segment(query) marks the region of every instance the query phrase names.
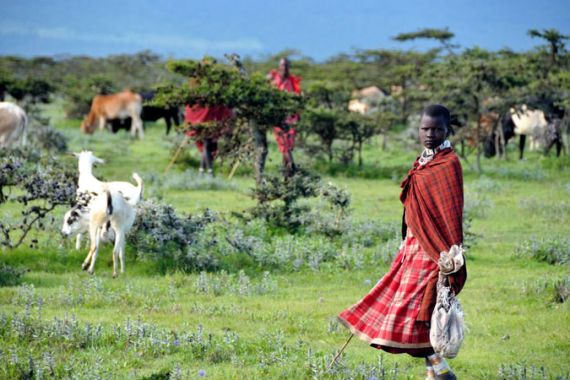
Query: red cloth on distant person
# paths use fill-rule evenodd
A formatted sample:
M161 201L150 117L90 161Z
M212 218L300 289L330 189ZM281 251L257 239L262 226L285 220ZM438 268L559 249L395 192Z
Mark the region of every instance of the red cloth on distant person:
M196 104L192 106L186 105L185 110L185 122L191 125L197 125L209 122L222 122L227 120L232 117L233 113L231 109L223 105L209 106L204 106Z
M290 92L294 92L298 94L301 92L300 81L301 83L302 78L298 76L290 75L287 78L283 79L280 74L279 71L274 69L275 70L271 70L269 74L271 83L280 90Z
M280 127L274 127L273 129L275 138L278 145L279 150L281 153L285 153L293 151L295 144L295 140L296 132L295 128L290 127L287 131Z
M298 122L301 117L297 114L286 117L284 123L290 126L287 130L279 126L274 126L273 131L274 131L274 135L281 153L286 153L294 150L296 131L292 126ZM300 83L302 79L298 76L289 75L287 78L283 79L278 70L271 70L269 74L271 83L278 89L283 91L292 92L299 94L301 91Z
M211 106L204 106L197 104L192 106L186 105L185 108L185 122L190 125L198 125L213 122L223 122L229 119L234 115L231 109L223 105ZM204 142L198 136L198 130L190 128L185 132L188 137L196 138L195 144L200 153L203 153L204 149ZM220 129L210 136L213 141L213 149L212 154L214 159L216 157L218 148L217 141L223 133Z
M434 158L425 165L420 165L417 160L401 184L402 190L400 198L404 205L406 225L410 227L422 247L436 263L442 251L446 252L454 245L463 244L463 210L464 202L462 170L458 157L450 147L437 153ZM436 294L437 276L428 285L418 316L418 320L429 321L436 301ZM449 282L456 294L460 292L468 278L465 264L459 271L448 277Z

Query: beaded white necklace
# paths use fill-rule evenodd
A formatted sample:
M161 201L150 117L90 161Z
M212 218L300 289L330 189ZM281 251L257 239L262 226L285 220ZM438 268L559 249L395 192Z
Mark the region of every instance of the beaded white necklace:
M419 164L422 166L426 164L431 161L438 152L446 148L450 148L451 144L449 140L445 140L442 144L434 149L431 149L425 148L421 154L419 158Z

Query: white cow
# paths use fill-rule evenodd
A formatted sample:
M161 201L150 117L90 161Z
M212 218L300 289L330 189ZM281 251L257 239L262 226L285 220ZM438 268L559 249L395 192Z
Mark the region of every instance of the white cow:
M22 108L15 104L7 102L0 102L0 148L10 148L17 144L20 140L23 146L26 142L26 132L28 121L27 115Z
M540 149L542 144L541 138L549 123L546 120L544 112L541 110L529 110L524 104L519 112L512 107L509 112L515 127L514 132L516 135L529 137L529 150L535 150Z

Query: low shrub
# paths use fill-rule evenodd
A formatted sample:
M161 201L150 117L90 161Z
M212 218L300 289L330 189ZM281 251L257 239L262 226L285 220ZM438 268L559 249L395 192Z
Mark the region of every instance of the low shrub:
M570 263L570 239L566 237L562 237L549 237L540 239L533 237L523 242L517 247L516 251L518 255L532 258L536 260L550 264L556 264L561 265Z
M27 270L16 268L7 264L0 263L0 287L9 286L15 286L21 284L21 277Z
M178 215L171 206L153 201L143 200L137 206L137 214L133 229L128 236L127 240L136 250L139 258L156 260L166 269L170 267L185 270L195 270L210 269L211 261L206 250L197 256L190 254L189 248L198 240L197 236L209 224L216 220L216 215L207 209L202 215L195 216L185 215Z
M548 302L560 303L564 303L570 299L570 276L566 276L558 279L553 279L550 277L532 281L533 282L526 283L521 287L524 294L536 296L537 297Z
M464 212L466 219L479 218L486 218L489 212L494 206L494 204L485 193L475 193L475 194L468 192L465 197Z
M524 198L519 201L519 207L525 210L531 214L539 216L550 221L554 221L560 223L566 222L570 213L570 202L565 201L549 202L541 201L535 198Z

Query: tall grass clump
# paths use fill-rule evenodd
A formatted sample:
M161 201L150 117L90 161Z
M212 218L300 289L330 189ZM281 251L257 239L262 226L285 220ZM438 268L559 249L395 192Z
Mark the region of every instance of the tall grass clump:
M177 190L215 190L238 191L236 184L219 176L214 176L201 174L193 170L188 169L182 172L170 172L167 174L162 175L155 173L150 173L144 178L148 178L147 183L151 188L154 187L162 191Z
M553 202L549 202L541 201L533 197L529 198L524 198L519 201L519 207L527 211L533 215L537 215L552 222L563 223L567 221L570 214L570 202L564 200Z
M473 193L469 192L466 194L464 208L465 219L481 218L482 220L488 216L489 212L494 206L493 201L484 193L478 193L480 192Z
M570 238L559 236L554 237L538 238L534 236L523 242L517 247L516 252L519 256L529 257L539 261L554 265L564 265L570 263Z
M570 276L563 276L565 277L552 279L551 277L539 279L525 284L522 287L523 293L527 295L531 295L547 302L564 303L570 299Z
M499 379L504 380L549 380L553 379L558 380L568 380L570 375L568 374L555 375L549 374L545 367L542 366L538 367L534 365L528 365L525 363L519 363L515 364L502 364L499 369L498 372Z

